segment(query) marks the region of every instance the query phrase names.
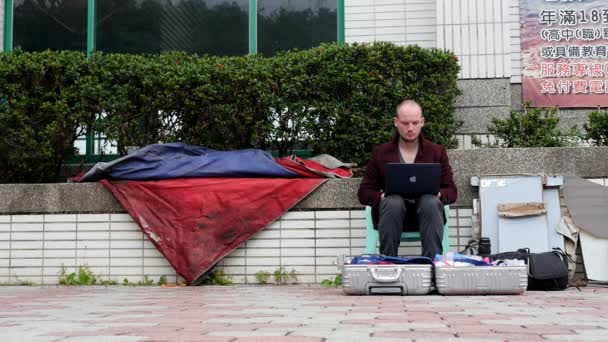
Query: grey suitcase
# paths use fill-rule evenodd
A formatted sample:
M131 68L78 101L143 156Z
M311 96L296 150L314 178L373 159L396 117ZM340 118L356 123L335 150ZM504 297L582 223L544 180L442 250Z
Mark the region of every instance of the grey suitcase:
M356 264L344 264L342 267L342 285L344 293L351 295L395 294L404 295L424 295L429 293L432 283L432 265L378 265Z
M503 294L522 294L527 287L528 278L527 266L466 266L462 267L442 266L435 267L435 275L436 287L439 294L448 295L480 295Z

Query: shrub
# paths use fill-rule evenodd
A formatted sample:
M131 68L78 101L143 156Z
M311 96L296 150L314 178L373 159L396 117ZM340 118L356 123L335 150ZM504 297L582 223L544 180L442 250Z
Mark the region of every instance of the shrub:
M52 52L26 53L18 50L10 54L0 54L0 97L3 103L0 109L0 183L41 182L50 182L57 181L63 159L73 154L73 143L78 133L78 127L90 114L92 110L82 98L84 89L92 85L87 79L87 62L84 54L76 52Z
M459 124L453 117L453 103L459 92L456 85L458 66L453 53L414 46L401 47L386 42L368 45L326 44L313 49L281 53L273 57L254 56L220 57L191 55L181 52L169 52L153 55L95 53L90 60L80 52L17 52L0 55L0 98L5 100L0 107L0 182L47 182L57 180L62 161L73 153L73 140L87 127L117 142L120 153L125 153L128 146L141 146L161 142L181 142L224 150L249 148L272 149L284 156L299 148L310 148L316 153L328 153L342 160L365 165L373 145L387 141L394 133L392 122L398 102L407 97L422 103L426 120L424 135L451 148L456 145L454 134Z
M599 110L594 111L589 114L589 123L584 125L586 132L585 138L590 141L595 145L602 146L608 146L608 110Z
M520 148L531 147L558 147L570 145L572 138L580 135L575 126L568 132L562 132L558 127L559 121L559 117L555 108L525 108L524 112L520 112L512 111L507 119L500 119L496 118L492 119L492 124L488 127L488 131L496 136L497 140L494 144L484 145L487 147L516 147ZM478 141L474 141L477 146L482 144Z
M454 135L459 125L453 115L454 111L453 104L459 92L456 83L459 68L452 53L412 46L402 47L387 43L377 43L370 45L328 45L302 52L302 63L309 65L305 70L316 70L311 88L316 89L315 105L316 115L311 121L313 125L311 141L315 152L331 154L345 160L352 161L362 165L366 163L373 145L385 142L394 134L393 120L396 105L404 98L414 99L421 103L427 123L422 132L432 140L450 147L456 147Z

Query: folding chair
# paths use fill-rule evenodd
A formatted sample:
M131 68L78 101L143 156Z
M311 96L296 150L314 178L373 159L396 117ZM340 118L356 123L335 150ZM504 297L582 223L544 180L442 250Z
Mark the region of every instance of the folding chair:
M372 209L370 206L366 206L365 210L366 224L366 254L377 254L377 247L379 236L378 230L374 229L374 226L372 218ZM418 230L413 232L402 232L401 237L401 242L410 242L421 241L420 233ZM442 244L443 250L443 254L446 255L449 251L450 247L448 229L448 220L445 221ZM449 218L449 205L445 205L444 208L446 218Z

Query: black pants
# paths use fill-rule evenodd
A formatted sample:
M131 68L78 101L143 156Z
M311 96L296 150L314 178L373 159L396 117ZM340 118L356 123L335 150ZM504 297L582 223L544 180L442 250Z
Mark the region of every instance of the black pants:
M399 195L388 195L380 202L380 216L378 225L380 244L380 253L389 256L397 256L407 208L415 209L420 232L422 247L422 255L433 259L436 254L442 254L442 244L444 225L444 213L443 204L436 195L424 195L415 201L414 205L410 206L406 206L404 199Z

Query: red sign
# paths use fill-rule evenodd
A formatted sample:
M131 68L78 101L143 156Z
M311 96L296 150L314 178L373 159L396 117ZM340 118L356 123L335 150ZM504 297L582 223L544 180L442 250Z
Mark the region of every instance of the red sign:
M537 107L589 107L608 106L608 2L603 0L520 0L520 13L522 25L521 34L522 74L523 100Z

